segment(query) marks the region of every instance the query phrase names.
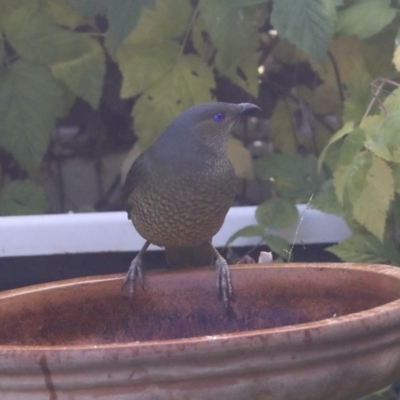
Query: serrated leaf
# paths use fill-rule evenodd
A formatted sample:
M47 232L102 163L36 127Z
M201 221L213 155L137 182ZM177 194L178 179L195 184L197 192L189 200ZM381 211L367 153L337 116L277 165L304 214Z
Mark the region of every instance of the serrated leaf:
M399 133L400 115L400 111L389 114L377 127L375 133L371 135L365 143L365 147L367 148L377 156L389 162L400 162L400 137Z
M145 91L136 103L133 109L134 127L135 134L138 136L140 145L144 148L148 147L164 130L169 123L182 112L186 109L198 103L206 102L212 100L210 91L214 86L214 79L212 71L201 58L193 54L177 57L170 60L170 65L162 76L154 83L150 89Z
M222 0L217 2L213 0L201 0L199 4L200 14L200 18L204 20L204 24L214 44L218 50L217 55L215 60L215 64L219 71L227 76L235 83L246 90L254 96L257 96L258 86L258 68L256 51L259 45L259 28L264 22L267 16L267 9L265 5L261 6L245 7L235 7L230 0ZM237 0L236 4L241 4Z
M304 0L300 1L284 0L274 1L271 19L271 23L277 29L279 36L287 39L312 57L321 62L325 60L328 48L334 32L336 16L336 11L333 3L329 0Z
M308 199L311 195L316 193L320 190L323 179L322 175L318 174L317 165L317 158L313 155L303 156L297 153L291 154L282 154L272 153L255 161L255 169L258 177L271 182L277 194L283 197L293 199Z
M338 200L334 187L331 185L318 192L313 198L310 204L311 208L319 210L326 213L338 215L343 215L343 209Z
M326 250L334 254L343 261L348 262L370 263L385 264L400 265L400 255L396 246L390 242L381 243L376 237L368 233L359 233L341 242L337 245L329 247Z
M31 11L29 7L22 7L14 9L9 13L8 17L2 24L8 40L22 59L36 63L48 65L59 62L76 59L83 56L93 48L92 39L85 34L76 33L60 27L56 25L50 17L38 9Z
M266 201L261 204L257 207L255 215L258 223L260 225L266 229L279 229L287 227L296 222L298 218L298 211L294 203L289 200L281 198L274 198Z
M42 214L46 212L48 208L48 204L45 193L44 188L29 180L16 180L2 187L0 191L0 215L6 216L7 215L19 215Z
M331 145L344 137L354 130L354 123L353 121L349 121L344 124L342 128L333 135L328 142L328 143L320 155L319 159L318 160L318 170L321 170L322 166L328 150Z
M270 249L273 252L277 254L285 260L287 260L290 254L290 246L288 242L284 239L279 236L273 235L266 235L264 239L264 241Z
M339 31L351 35L355 35L363 39L369 38L379 32L391 22L396 17L396 10L390 7L391 0L359 0L338 14L337 29Z
M31 174L37 174L43 156L47 149L51 133L57 117L62 116L63 109L62 91L48 70L38 65L25 63L21 61L15 63L0 76L0 123L0 144L10 151L22 166Z
M51 65L51 70L54 76L61 81L75 94L85 100L95 109L98 107L101 95L105 73L106 63L105 55L100 45L96 41L91 41L92 50L87 52L78 58L56 63Z
M231 235L226 244L226 246L228 246L232 243L238 238L243 237L263 237L265 233L264 229L261 226L257 225L251 225L244 227L235 232L233 235Z
M357 152L350 163L342 163L341 166L336 169L334 173L334 182L335 190L339 200L343 205L353 207L365 186L366 175L373 162L372 155L371 153L363 151L364 152Z
M358 198L353 207L353 214L356 220L381 241L383 242L387 216L390 204L394 197L394 182L391 169L387 163L379 158L373 157L371 166L366 175L363 188Z
M167 74L174 65L179 62L182 47L172 40L184 34L187 29L193 9L186 0L158 0L156 10L144 9L137 27L133 31L118 50L117 55L118 62L123 76L121 95L124 98L135 96L146 90L151 89L153 84ZM174 18L178 13L180 19Z
M119 0L116 2L111 2L108 0L68 0L74 7L89 16L102 15L106 15L108 22L108 28L111 36L115 44L120 44L128 35L136 25L140 17L140 14L143 7L153 7L155 3L155 0Z

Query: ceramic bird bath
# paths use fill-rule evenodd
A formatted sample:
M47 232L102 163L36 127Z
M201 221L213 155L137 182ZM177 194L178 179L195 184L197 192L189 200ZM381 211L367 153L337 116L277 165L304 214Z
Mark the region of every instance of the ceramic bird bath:
M227 316L221 303L216 299L214 270L207 268L187 270L151 272L146 273L145 291L138 287L132 307L121 291L121 275L83 278L13 290L0 294L0 396L1 400L126 399L157 399L304 400L351 400L390 384L400 375L400 268L380 265L331 264L254 264L231 267L235 294L231 313Z

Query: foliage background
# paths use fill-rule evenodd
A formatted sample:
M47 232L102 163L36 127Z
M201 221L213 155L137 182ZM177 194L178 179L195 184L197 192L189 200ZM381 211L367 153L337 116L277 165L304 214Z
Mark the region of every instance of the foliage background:
M248 145L231 139L231 156L242 179L254 176L269 191L270 197L259 206L256 215L258 224L235 234L230 241L241 235L259 235L281 258L288 258L288 246L282 239L271 234L270 230L292 224L298 217L294 203L310 201L310 206L345 216L353 232L351 238L330 249L346 261L382 262L400 265L398 216L400 187L399 144L397 130L400 108L397 71L400 67L398 0L306 0L294 2L290 0L121 0L115 2L97 0L0 0L0 215L9 215L45 212L49 208L41 182L52 143L51 130L68 115L78 100L94 110L100 109L106 88L108 69L113 66L121 77L117 98L126 100L130 110L137 148L143 149L152 143L173 117L194 104L207 101L252 101L260 105L269 119L265 150L257 153L253 164ZM102 152L108 145L100 136L93 139Z

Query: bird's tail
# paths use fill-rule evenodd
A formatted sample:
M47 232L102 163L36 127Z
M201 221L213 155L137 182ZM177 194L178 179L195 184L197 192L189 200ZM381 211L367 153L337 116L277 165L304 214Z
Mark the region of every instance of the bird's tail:
M171 265L182 266L208 266L213 264L214 258L214 251L211 242L206 242L194 247L166 247L165 249L167 262Z

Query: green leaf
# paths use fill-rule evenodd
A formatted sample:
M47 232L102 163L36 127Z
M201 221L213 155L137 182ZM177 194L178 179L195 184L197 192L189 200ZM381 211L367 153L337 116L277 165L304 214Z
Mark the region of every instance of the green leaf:
M144 148L152 144L157 137L163 132L166 127L172 120L186 109L196 104L211 101L211 94L210 90L214 88L215 83L212 71L201 58L192 54L182 56L170 60L170 66L162 76L154 83L152 87L144 92L136 103L133 110L134 126L134 130L139 139L139 144Z
M3 186L0 192L0 215L6 216L7 215L18 215L41 214L45 213L48 208L48 204L43 187L38 185L32 181L28 180L17 180Z
M389 113L400 111L400 88L397 88L391 92L386 98L384 102L386 109Z
M328 48L334 32L335 27L336 11L333 3L329 0L280 0L274 2L271 18L271 22L280 36L287 39L312 57L321 62L325 60Z
M344 137L354 130L354 123L353 121L349 121L345 123L343 127L332 136L328 142L328 143L320 155L318 162L318 170L321 170L322 166L328 150L331 145Z
M381 243L376 237L368 233L359 233L339 243L338 245L332 246L326 249L337 256L343 261L348 262L370 263L385 264L400 265L400 255L396 245L394 243L390 242Z
M317 193L312 200L310 204L311 208L317 209L323 212L338 215L343 215L343 209L339 202L336 194L333 185L331 185Z
M50 17L38 9L33 11L28 7L12 9L8 14L8 18L2 21L3 28L7 36L8 40L22 59L36 63L48 65L59 62L76 59L82 57L93 49L93 40L85 34L72 32L57 26Z
M350 165L353 161L358 152L363 148L365 140L365 133L361 128L357 128L349 133L344 140L340 150L340 154L338 162L339 162L339 165L346 166Z
M216 66L221 75L225 75L227 77L234 83L246 91L254 97L258 96L259 83L258 72L258 56L255 51L251 54L246 54L241 57L236 59L233 63L228 64L222 59L221 55L218 51L215 61Z
M284 239L279 236L273 235L266 235L264 239L264 241L270 249L272 251L280 256L285 260L287 260L290 254L290 246L288 242Z
M111 2L108 0L67 0L73 5L87 15L91 16L98 15L106 15L108 20L110 34L116 44L120 44L128 35L136 25L140 17L142 7L153 7L156 0L119 0L116 2Z
M85 100L95 109L97 108L99 103L102 92L103 82L105 74L106 62L105 55L100 45L94 41L90 41L90 45L92 50L75 59L59 62L51 65L51 70L54 76L60 80L75 94Z
M49 15L56 24L74 29L80 25L84 24L84 19L82 15L67 2L63 0L39 0L40 7L45 13Z
M338 14L337 29L339 31L351 35L355 35L363 39L371 37L380 31L390 23L396 17L396 10L390 7L391 0L359 0Z
M375 132L365 143L365 147L367 148L377 156L389 162L400 162L400 137L399 133L400 115L400 111L397 111L390 114L379 124Z
M304 156L297 153L291 154L284 154L272 153L255 161L255 170L257 175L261 178L270 182L278 195L286 198L308 200L312 194L316 193L320 190L323 180L317 169L317 158L313 155Z
M62 115L63 109L62 91L48 70L38 65L25 63L21 61L15 63L0 75L0 116L0 145L8 149L23 167L31 174L37 174L43 156L47 149L51 131L54 127L56 118Z
M394 182L391 169L386 162L379 158L373 157L371 166L365 175L364 185L358 198L353 207L353 214L355 219L362 225L372 233L382 242L384 237L387 216L390 204L394 197Z
M336 169L334 173L334 186L339 200L343 205L353 207L358 199L361 193L365 187L365 183L368 170L370 169L373 162L372 154L364 151L356 153L352 161L348 164L344 164Z
M152 10L144 9L138 25L125 41L118 51L117 56L118 61L123 78L121 92L121 96L125 98L135 96L146 90L151 89L154 83L167 74L174 65L179 62L181 51L181 47L172 40L182 35L188 27L192 11L190 4L185 0L158 0L156 9ZM180 15L178 21L174 16Z
M235 7L230 0L225 0L218 1L211 0L201 0L199 4L200 14L200 18L204 20L204 24L214 44L218 50L215 63L219 71L227 76L235 83L256 97L258 89L258 61L256 51L259 45L259 28L265 22L267 15L267 8L265 4L261 6L243 7ZM242 2L236 1L236 5Z
M354 121L355 123L359 123L363 117L367 108L368 104L372 97L371 90L369 85L372 80L372 78L365 69L360 69L356 74L355 72L354 77L350 84L348 88L347 94L347 98L344 104L344 121Z
M121 91L121 97L126 98L136 96L142 92L150 89L159 82L162 77L168 74L178 60L180 51L180 47L175 43L171 41L155 46L148 47L146 46L140 46L124 47L119 50L117 54L119 64L123 77L123 81Z
M227 246L234 242L237 238L244 237L263 237L265 233L265 231L261 226L257 225L251 225L244 227L235 232L233 235L231 235L226 244L226 246Z
M154 9L143 8L141 14L139 21L136 27L126 39L123 44L125 46L139 45L148 46L156 45L165 42L169 40L178 38L184 34L189 27L189 23L193 13L193 9L187 0L157 0L156 5Z
M278 198L272 198L259 205L256 210L255 216L258 224L267 229L279 229L284 228L294 223L298 220L298 211L294 203L286 199Z

